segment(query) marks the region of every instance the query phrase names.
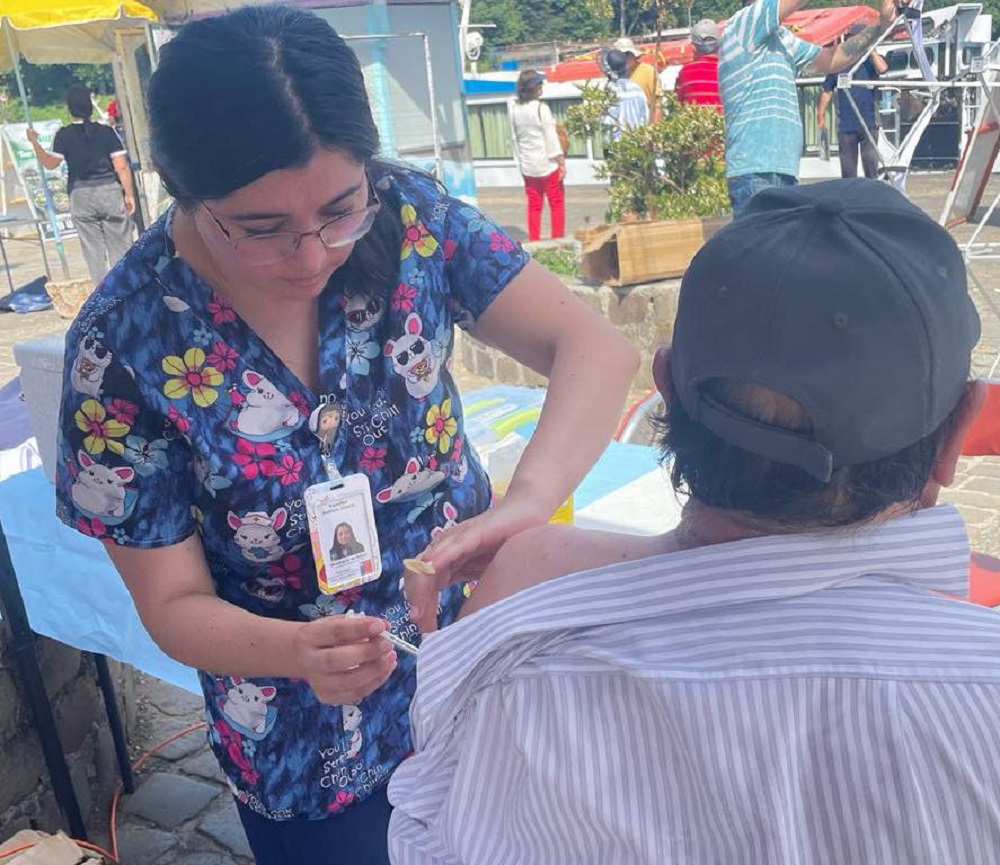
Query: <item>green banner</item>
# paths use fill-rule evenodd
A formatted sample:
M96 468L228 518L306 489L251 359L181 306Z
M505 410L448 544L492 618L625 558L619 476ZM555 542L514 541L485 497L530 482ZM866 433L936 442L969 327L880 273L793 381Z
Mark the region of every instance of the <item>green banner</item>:
M8 164L13 167L13 177L5 176L6 189L7 215L30 217L42 220L41 226L44 237L48 240L54 239L51 225L45 210L45 199L41 179L39 163L27 138L27 123L0 125L0 143L5 146ZM67 191L67 172L64 161L56 169L44 171L55 208L60 233L64 237L73 230L69 209L69 197ZM61 125L58 120L35 123L40 144L50 152L54 137Z

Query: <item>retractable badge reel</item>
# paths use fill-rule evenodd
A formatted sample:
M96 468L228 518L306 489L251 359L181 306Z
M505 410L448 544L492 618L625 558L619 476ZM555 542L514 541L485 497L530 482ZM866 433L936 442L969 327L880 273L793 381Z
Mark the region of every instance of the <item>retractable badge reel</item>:
M328 480L306 488L304 499L310 532L311 545L321 592L334 594L378 579L383 571L369 479L361 474L342 475L333 457L333 444L342 419L342 405L329 401L317 407L310 416L309 427L319 440Z

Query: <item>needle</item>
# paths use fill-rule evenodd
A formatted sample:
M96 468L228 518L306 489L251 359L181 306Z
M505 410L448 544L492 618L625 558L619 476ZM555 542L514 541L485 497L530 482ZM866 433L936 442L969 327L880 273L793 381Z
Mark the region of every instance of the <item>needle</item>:
M414 656L418 656L418 648L389 631L383 631L380 635L398 649Z

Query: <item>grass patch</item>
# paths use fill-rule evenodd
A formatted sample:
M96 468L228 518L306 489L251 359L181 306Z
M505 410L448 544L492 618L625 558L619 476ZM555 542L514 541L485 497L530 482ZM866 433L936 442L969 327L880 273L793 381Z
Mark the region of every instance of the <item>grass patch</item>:
M536 261L554 273L562 276L579 277L579 271L575 253L573 249L568 247L544 248L533 251L532 256Z

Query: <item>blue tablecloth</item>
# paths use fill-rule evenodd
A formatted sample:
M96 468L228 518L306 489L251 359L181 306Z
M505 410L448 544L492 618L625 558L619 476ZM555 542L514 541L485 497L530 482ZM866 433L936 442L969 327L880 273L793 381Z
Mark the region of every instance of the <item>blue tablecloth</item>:
M55 516L55 489L45 478L40 468L13 476L0 484L0 514L31 626L38 633L84 650L101 653L128 663L156 677L199 694L195 671L167 657L155 644L144 629L125 586L111 564L101 543L63 525ZM594 504L602 498L657 469L657 454L653 448L613 443L577 490L574 503L578 510Z

